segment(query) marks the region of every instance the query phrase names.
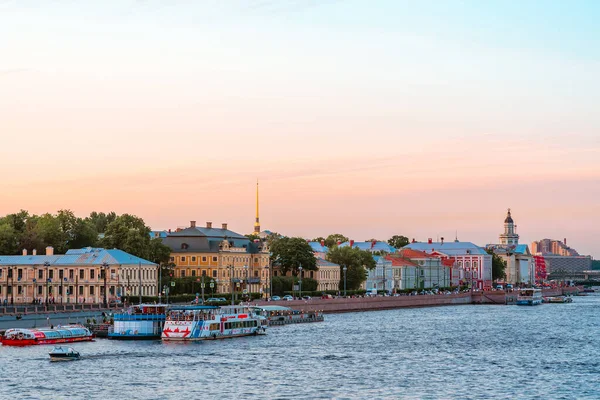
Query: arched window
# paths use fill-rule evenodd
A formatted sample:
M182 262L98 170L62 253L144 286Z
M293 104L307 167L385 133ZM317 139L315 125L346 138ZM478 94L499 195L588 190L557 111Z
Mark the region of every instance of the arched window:
M181 249L185 250L189 248L189 245L186 243L182 243L181 245Z

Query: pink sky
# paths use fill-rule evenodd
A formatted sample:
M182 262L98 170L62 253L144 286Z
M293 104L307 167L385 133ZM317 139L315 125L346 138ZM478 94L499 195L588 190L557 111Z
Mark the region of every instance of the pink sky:
M363 10L374 15L357 23L361 2L332 2L324 6L264 12L264 7L202 9L189 4L155 10L152 5L124 10L118 1L104 7L69 4L23 8L3 4L0 21L0 55L0 165L3 171L0 215L26 209L37 214L66 207L83 216L94 210L136 213L155 229L175 228L196 221L228 222L232 229L245 234L253 228L255 180L261 180L261 227L307 238L339 232L358 240L401 234L418 239L455 236L483 245L498 240L507 207L511 207L523 243L544 238L568 239L569 244L584 254L599 256L600 196L600 136L598 58L593 50L576 54L564 47L541 47L530 42L491 35L481 40L465 39L458 20L441 35L432 35L426 22L414 27L387 19L385 10Z

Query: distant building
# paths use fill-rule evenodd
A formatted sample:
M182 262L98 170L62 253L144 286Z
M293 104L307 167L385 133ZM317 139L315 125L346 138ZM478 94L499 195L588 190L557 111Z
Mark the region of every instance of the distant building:
M207 222L205 227L196 227L196 221L190 221L190 227L169 234L161 241L171 248L171 254L170 261L175 265L174 272L176 278L195 277L199 280L205 279L205 284L214 279L216 291L224 294L231 292L232 285L253 292L265 292L269 287L269 262L270 254L267 244L260 242L252 242L245 236L230 230L225 222L220 228L213 228L212 222Z
M537 256L543 258L548 276L547 280L556 280L560 281L569 280L584 280L586 277L586 271L591 270L592 262L591 256L563 256L557 255L544 254Z
M411 249L424 252L442 259L442 264L451 268L451 277L453 287L460 284L467 285L472 285L480 289L492 287L492 256L482 248L470 242L461 242L457 240L453 242L434 242L430 238L427 242L414 242L407 245L402 249Z
M581 255L574 249L566 245L567 240L565 237L564 241L548 239L544 239L537 241L532 242L531 249L532 253L545 255L546 254L550 254L564 256L577 256Z
M382 241L355 242L354 239L346 242L339 244L339 247L345 247L349 246L353 248L356 248L374 253L379 252L389 253L393 253L397 252L397 249L390 245L386 242Z
M511 215L511 210L508 208L507 216L504 222L504 233L499 235L500 244L488 244L486 247L491 250L506 262L506 267L505 272L506 276L505 283L516 284L531 284L535 283L535 266L534 259L527 245L523 244L519 244L519 236L516 232L516 226Z
M158 269L156 264L117 249L92 248L72 249L63 255L55 255L53 247L46 247L46 255L28 254L26 249L21 256L0 256L0 299L16 303L31 303L35 300L48 301L56 303L103 303L106 288L106 300L110 302L124 295L134 295L157 296Z

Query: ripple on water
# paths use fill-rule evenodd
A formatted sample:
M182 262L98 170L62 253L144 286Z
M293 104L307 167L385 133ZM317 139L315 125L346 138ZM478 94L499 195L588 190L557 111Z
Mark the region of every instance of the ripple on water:
M72 398L73 392L87 399L125 398L129 399L234 398L289 399L293 398L338 399L389 398L420 399L460 398L531 399L597 399L600 371L600 340L598 336L600 296L587 296L565 305L544 305L540 307L492 306L465 306L393 310L365 313L327 315L325 323L296 325L272 328L267 336L186 344L164 344L159 341L127 342L102 340L72 345L82 353L81 361L66 363L50 363L45 346L25 348L0 348L0 398Z

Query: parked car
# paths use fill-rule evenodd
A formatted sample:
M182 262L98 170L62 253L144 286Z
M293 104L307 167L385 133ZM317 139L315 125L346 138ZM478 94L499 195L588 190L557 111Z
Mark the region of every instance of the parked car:
M303 296L302 299L307 300L311 300L311 296Z
M203 304L203 300L201 299L195 299L190 302L191 305L201 305Z
M221 301L221 299L217 298L210 298L206 300L206 303L216 303Z
M290 295L285 295L284 297L283 295L283 300L290 301L294 300L292 299L294 298Z
M223 302L227 302L227 299L225 298L218 298L218 301Z
M271 299L271 301L280 301L281 299L281 297L279 296L272 296Z

